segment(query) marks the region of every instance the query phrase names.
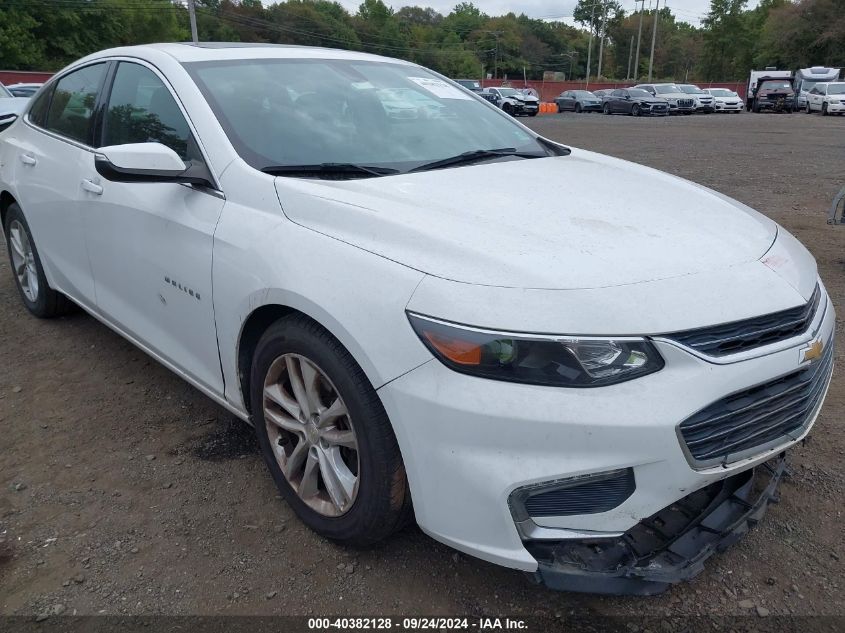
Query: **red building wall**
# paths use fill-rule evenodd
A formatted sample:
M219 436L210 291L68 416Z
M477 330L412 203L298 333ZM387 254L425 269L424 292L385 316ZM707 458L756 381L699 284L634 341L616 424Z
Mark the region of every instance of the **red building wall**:
M10 85L18 83L43 83L55 73L28 71L0 71L0 83L6 85Z

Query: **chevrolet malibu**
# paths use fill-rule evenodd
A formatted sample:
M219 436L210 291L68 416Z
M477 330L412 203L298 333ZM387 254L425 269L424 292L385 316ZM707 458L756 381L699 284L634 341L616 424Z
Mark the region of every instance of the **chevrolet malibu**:
M808 251L776 223L715 191L651 169L559 144L538 135L455 83L412 63L347 51L261 45L163 44L105 50L70 65L41 88L24 114L0 135L0 207L14 277L25 307L36 317L55 317L78 305L254 427L267 466L283 497L307 526L328 539L356 545L375 544L414 519L426 533L458 550L518 570L553 589L650 594L700 573L704 560L742 535L775 496L787 449L806 436L820 411L832 374L834 310ZM404 94L402 109L384 100Z

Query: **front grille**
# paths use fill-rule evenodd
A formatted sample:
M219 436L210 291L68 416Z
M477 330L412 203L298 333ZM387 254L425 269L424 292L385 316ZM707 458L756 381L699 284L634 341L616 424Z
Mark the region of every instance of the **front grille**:
M683 421L679 426L680 433L691 456L701 466L730 461L743 453L800 435L812 419L824 395L833 367L833 341L831 337L820 360L816 361L780 378L737 392L710 405Z
M806 304L794 308L749 319L727 323L710 327L668 334L664 337L711 356L724 356L785 340L805 332L809 327L817 310L821 296L821 288L817 285L811 298Z
M691 107L694 105L694 101L691 99L679 99L677 104L681 107Z

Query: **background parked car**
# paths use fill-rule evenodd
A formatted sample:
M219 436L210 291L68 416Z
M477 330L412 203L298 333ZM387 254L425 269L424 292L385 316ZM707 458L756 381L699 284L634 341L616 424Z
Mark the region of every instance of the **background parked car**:
M645 115L664 116L669 115L669 102L665 99L657 97L642 89L630 88L632 89L616 89L611 92L610 96L606 98L603 104L603 114L611 114L622 113L637 116Z
M586 90L570 90L562 93L557 97L554 100L558 108L558 112L568 111L570 110L578 113L583 112L602 112L602 98L591 92Z
M12 124L21 113L29 102L29 97L16 97L0 82L0 132Z
M468 79L455 79L454 81L464 87L473 92L479 93L482 92L482 86L478 80Z
M493 96L490 100L507 113L513 116L527 115L528 116L536 116L539 111L539 98L525 94L516 89L509 87L484 88L483 93Z
M765 110L780 112L790 113L794 110L795 104L795 95L792 85L792 79L791 78L761 78L753 95L751 108L753 112L759 112Z
M736 92L722 88L710 88L704 90L714 98L714 104L715 112L727 112L738 113L743 110L743 105L742 100Z
M711 95L697 86L690 84L678 84L678 86L684 93L693 97L696 102L696 111L706 113L711 113L715 111L714 100Z
M692 114L696 108L696 103L694 98L683 91L676 84L666 83L657 83L653 84L639 84L633 87L645 90L654 96L666 99L669 102L670 114Z
M806 112L820 111L823 116L830 114L841 114L845 113L845 82L818 83L807 93L807 101Z
M18 83L7 86L8 90L16 97L30 97L34 95L43 84L41 83Z

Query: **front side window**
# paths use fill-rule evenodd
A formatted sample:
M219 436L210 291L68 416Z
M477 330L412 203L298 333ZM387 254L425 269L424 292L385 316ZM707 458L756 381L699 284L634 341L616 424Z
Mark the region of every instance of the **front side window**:
M85 67L70 73L59 79L54 90L45 125L47 129L77 141L87 144L91 144L91 122L97 97L105 74L106 64L101 63Z
M173 96L158 76L148 68L135 63L121 62L117 69L106 109L101 146L151 142L158 142L172 149L184 160L199 158L188 124Z
M44 126L48 108L53 91L52 87L48 87L45 91L41 93L32 105L29 112L29 118L35 125Z
M185 64L239 155L254 168L271 172L272 168L332 164L377 166L404 172L435 161L481 150L512 149L520 153L549 154L535 137L467 92L456 87L423 68L409 64L335 59L257 59L249 60L194 62ZM489 93L511 91L500 88Z

